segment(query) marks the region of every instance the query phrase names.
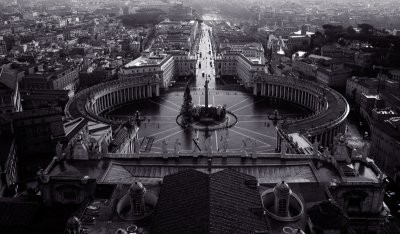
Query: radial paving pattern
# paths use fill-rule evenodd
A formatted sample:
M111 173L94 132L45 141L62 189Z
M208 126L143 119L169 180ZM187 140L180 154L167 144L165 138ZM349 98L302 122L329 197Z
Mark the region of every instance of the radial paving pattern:
M295 118L308 113L307 111L289 103L281 102L271 102L265 98L260 98L237 91L211 91L209 96L213 105L221 105L226 104L228 110L235 114L238 118L237 124L228 130L223 130L213 131L208 133L212 138L212 148L214 152L220 149L223 137L228 137L228 149L233 150L240 150L242 147L242 140L246 139L249 149L251 144L247 139L253 139L257 141L257 149L264 152L273 151L275 147L276 134L274 122L267 117L276 109L289 118ZM190 150L194 148L194 144L193 140L198 138L199 142L200 148L204 149L205 132L185 130L176 124L176 117L179 113L183 97L183 92L171 92L158 98L139 101L128 105L110 113L110 115L119 116L133 115L136 110L140 110L147 119L142 125L139 131L139 138L148 137L155 137L150 151L161 152L161 143L163 139L167 140L169 148L173 150L173 145L178 137L183 149ZM192 92L194 104L204 104L204 92L201 90Z

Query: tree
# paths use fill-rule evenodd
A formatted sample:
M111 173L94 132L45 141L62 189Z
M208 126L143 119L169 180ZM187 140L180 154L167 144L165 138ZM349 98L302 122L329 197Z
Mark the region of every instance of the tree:
M187 84L184 92L182 108L181 109L182 120L182 124L185 125L189 124L192 120L192 114L193 108L192 97L190 91L189 85Z
M347 33L350 34L355 34L356 32L352 26L349 26L346 30Z
M372 25L363 23L364 24L359 24L358 27L360 28L360 32L363 34L373 35L375 31L375 29Z
M341 46L346 46L346 42L345 39L341 38L338 40L338 44Z

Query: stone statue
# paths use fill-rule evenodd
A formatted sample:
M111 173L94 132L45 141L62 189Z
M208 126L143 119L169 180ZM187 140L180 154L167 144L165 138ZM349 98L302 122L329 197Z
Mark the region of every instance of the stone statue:
M350 162L350 156L349 156L346 144L346 139L344 135L342 134L338 134L335 138L334 144L332 148L332 153L331 151L332 156L334 156L336 160L341 162L343 161Z
M315 155L318 155L319 149L319 144L317 140L316 139L312 145L313 153L313 155L317 156Z
M177 157L179 156L180 148L181 144L179 140L179 138L177 138L174 144L174 156Z
M255 139L253 139L252 142L252 156L253 158L257 158L257 143Z
M246 145L246 140L244 139L242 139L242 143L241 154L242 157L246 157L247 156Z
M135 138L133 140L133 147L134 147L133 151L135 155L136 157L138 153L139 155L139 145L138 140L139 139Z
M167 158L168 156L168 150L167 148L168 144L165 139L162 141L161 147L162 153L163 158Z
M101 146L102 151L103 155L109 154L108 153L108 145L106 141L102 141Z
M369 156L370 152L370 149L371 147L369 142L367 142L363 145L362 150L362 158L365 159Z
M285 142L282 142L281 145L281 155L286 155L287 150L287 146Z
M56 147L56 155L60 160L62 157L62 152L63 152L62 148L62 144L58 141Z
M331 155L330 151L326 146L323 152L323 155L326 157L330 157Z
M356 158L354 157L358 156L358 152L356 148L354 148L351 153L351 158Z
M278 121L277 124L277 126L276 126L278 130L282 128L282 122L284 121Z

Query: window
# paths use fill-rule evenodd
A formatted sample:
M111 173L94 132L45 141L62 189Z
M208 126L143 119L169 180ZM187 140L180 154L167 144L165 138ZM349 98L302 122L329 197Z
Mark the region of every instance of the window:
M286 200L284 199L280 199L278 205L279 213L286 213Z

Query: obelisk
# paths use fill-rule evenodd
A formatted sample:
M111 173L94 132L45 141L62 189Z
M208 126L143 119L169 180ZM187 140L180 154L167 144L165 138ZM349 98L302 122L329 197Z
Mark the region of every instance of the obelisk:
M207 78L206 80L204 88L205 86L205 107L207 111L208 108L208 84L209 82Z

